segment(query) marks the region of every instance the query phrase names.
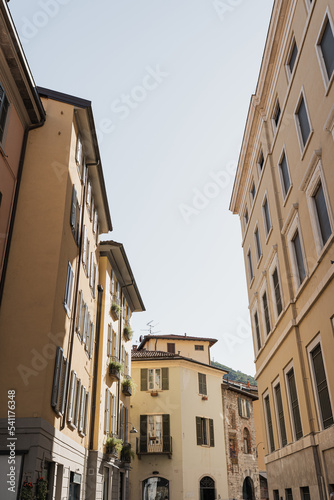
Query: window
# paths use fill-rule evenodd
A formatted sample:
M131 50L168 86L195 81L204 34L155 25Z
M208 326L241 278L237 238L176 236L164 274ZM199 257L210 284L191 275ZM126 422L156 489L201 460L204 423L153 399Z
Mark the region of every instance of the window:
M277 420L277 421L279 425L279 433L281 445L282 447L286 446L287 442L284 414L282 400L280 383L277 383L274 388L274 392L276 404Z
M252 281L254 277L252 261L251 250L249 250L247 254L248 268L249 273L249 277L250 281Z
M271 412L270 408L269 395L264 396L264 404L266 423L267 429L268 447L270 452L271 452L275 451L275 447L274 440L272 422Z
M64 358L63 353L63 349L58 346L56 354L54 374L52 391L51 402L52 407L58 415L64 415L65 399L66 394L65 391L68 375L68 360Z
M217 497L216 495L215 482L211 477L207 476L206 476L201 479L200 484L200 497L198 497L202 500L207 499L213 499Z
M291 46L288 57L287 64L287 69L288 77L290 78L293 72L293 71L298 53L297 45L295 39L293 38Z
M326 375L321 345L316 339L316 344L314 347L314 341L309 351L309 355L311 363L313 379L313 384L315 389L317 402L319 410L322 428L325 429L333 425L333 417L331 404Z
M280 103L279 105L279 100L277 99L272 117L272 122L274 134L276 132L280 118L281 114Z
M300 416L299 405L296 386L295 377L293 368L291 368L286 375L288 390L289 395L290 405L292 416L293 427L295 438L297 441L303 436L301 420Z
M214 447L214 430L213 419L206 418L200 417L196 417L196 427L197 445L203 446Z
M306 103L303 92L302 92L295 114L295 118L298 136L301 148L301 151L303 151L311 132L310 123L307 110Z
M250 418L250 410L249 401L243 398L239 397L238 398L238 407L239 415L242 417L246 418Z
M278 318L279 317L283 309L282 305L282 301L280 285L278 274L278 270L276 266L271 276L274 295L274 300L276 308L276 313Z
M139 437L140 444L139 449L140 453L171 453L172 449L171 447L170 424L170 416L166 414L158 415L140 415L140 439Z
M292 490L291 488L287 488L286 490L285 488L285 500L293 500Z
M251 196L251 200L253 204L255 198L256 192L255 184L253 181L252 186L250 192Z
M306 276L306 275L303 256L301 242L299 233L298 229L297 229L291 241L294 255L296 272L297 274L298 284L300 285L304 280Z
M260 240L259 229L257 226L254 233L255 240L255 244L257 256L257 260L259 261L262 255L261 241Z
M310 500L310 496L309 487L307 486L305 487L301 487L300 489L301 495L301 499L304 500Z
M254 324L256 336L257 346L258 351L260 350L262 345L261 342L261 337L259 324L258 311L256 311L254 315Z
M243 433L243 448L244 454L251 454L251 442L250 433L248 429L246 428L244 428Z
M280 500L279 497L279 490L273 490L273 494L274 500Z
M229 454L231 461L232 464L238 464L238 455L237 442L237 438L235 434L230 434L229 437Z
M82 142L80 134L79 133L77 137L76 150L75 159L78 166L81 166L82 164L83 155Z
M333 74L334 70L334 42L333 29L331 19L327 11L325 18L318 40L317 45L317 51L324 80L326 88L327 88Z
M284 152L283 151L283 155L279 164L279 172L282 190L283 199L284 201L287 196L288 192L291 185L291 183L288 166L286 156Z
M258 164L259 175L261 175L262 169L263 171L264 161L264 157L262 149L261 148L260 153L258 159L257 166Z
M195 345L195 350L200 351L204 351L204 346L202 345Z
M319 225L323 246L327 241L332 233L326 203L323 188L321 182L320 182L314 193L312 197L314 201L314 204Z
M143 500L149 500L157 498L167 500L169 500L169 481L164 478L156 476L157 477L151 477L143 481L143 497L142 495Z
M71 377L69 389L68 410L67 415L67 419L69 423L73 425L72 423L73 421L75 402L75 395L77 383L77 376L75 371L71 371Z
M249 220L249 216L247 206L244 213L244 217L245 227L245 229L247 225Z
M175 343L167 343L167 352L172 353L174 354L175 352Z
M92 194L91 183L89 180L87 183L87 188L86 201L87 207L90 214L90 209L92 201Z
M87 392L85 387L81 385L80 404L78 422L78 430L81 435L85 435L85 430L84 428L85 420L87 420L87 410L86 406L87 400Z
M267 292L265 290L262 296L262 301L263 313L265 322L266 330L268 336L271 330L270 317L269 312L269 308L267 296Z
M6 122L9 106L9 102L4 91L3 87L0 84L0 142L2 143L4 139L4 134L5 130Z
M112 395L109 389L106 389L105 404L105 419L104 432L107 434L111 433L110 432L110 413L111 405Z
M93 232L95 235L97 231L98 219L98 214L96 209L94 210L93 223Z
M71 210L70 219L70 223L72 231L76 244L79 245L80 235L80 207L77 196L77 192L75 187L73 184L72 195Z
M73 286L74 276L74 272L70 262L68 262L68 266L66 284L64 302L64 306L68 316L70 317L71 311L72 290Z
M270 217L269 206L267 198L266 197L262 206L263 212L263 214L264 224L266 236L268 237L271 227L271 221Z
M207 387L206 374L198 373L198 380L199 390L199 394L203 395L207 395Z
M169 368L157 368L155 369L141 369L141 391L145 391L150 390L150 391L161 390L169 390Z

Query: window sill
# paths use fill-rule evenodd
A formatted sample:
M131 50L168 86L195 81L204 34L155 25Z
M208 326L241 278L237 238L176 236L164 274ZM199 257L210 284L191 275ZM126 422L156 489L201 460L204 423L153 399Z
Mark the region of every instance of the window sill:
M317 263L320 264L332 243L334 239L334 233L332 232L331 236L330 236L318 255Z
M63 306L64 304L64 308L69 319L71 316L71 312L66 303L64 301Z
M308 137L306 142L304 146L302 148L302 139L301 139L299 130L297 130L299 141L300 146L301 150L301 156L300 160L302 161L303 160L307 150L312 138L314 131L315 130L311 129Z
M250 281L249 288L251 289L255 280L255 277L253 276Z
M288 199L293 187L293 184L291 183L289 188L283 201L283 206L285 207L288 200Z
M258 269L262 260L263 256L263 255L262 253L258 259L257 266L256 265L257 269Z
M267 244L271 235L271 234L273 230L273 226L271 226L269 231L266 237L265 244Z

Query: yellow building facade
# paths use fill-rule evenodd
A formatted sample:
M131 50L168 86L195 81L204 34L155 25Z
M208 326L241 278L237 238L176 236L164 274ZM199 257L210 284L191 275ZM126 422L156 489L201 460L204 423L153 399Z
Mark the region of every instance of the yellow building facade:
M251 100L230 206L231 211L240 216L254 347L263 428L266 435L266 463L270 499L326 499L334 489L333 365L332 356L334 345L333 337L334 249L334 174L332 166L334 151L334 42L334 3L323 0L282 0L275 0L256 91Z
M190 498L220 499L228 498L228 486L225 447L224 420L222 410L221 390L222 378L225 372L210 365L210 356L209 349L216 341L212 339L173 335L161 336L150 335L143 338L139 346L132 354L132 377L136 384L136 389L131 401L131 421L138 433L130 436L131 446L136 452L130 477L130 486L129 499L134 500L157 498L167 499Z

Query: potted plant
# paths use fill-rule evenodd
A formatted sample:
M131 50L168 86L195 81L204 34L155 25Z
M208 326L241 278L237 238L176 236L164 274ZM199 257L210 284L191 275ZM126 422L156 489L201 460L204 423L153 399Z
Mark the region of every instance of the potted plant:
M123 380L122 385L122 390L123 394L127 396L131 396L133 391L135 387L135 385L134 381L130 378L127 378Z
M22 486L20 500L33 500L33 484L32 482L24 481Z
M106 453L117 455L118 455L118 453L122 451L123 444L123 440L117 438L113 436L108 436L106 442Z
M123 330L123 334L124 338L126 341L130 341L132 339L133 335L133 331L130 325L126 325Z
M48 481L43 477L39 477L37 481L36 494L36 500L45 500L47 496L48 491L47 488Z
M121 309L119 305L116 301L114 301L112 302L111 311L111 315L114 321L117 321L119 318L119 314Z
M131 444L129 443L124 443L123 446L121 454L121 459L123 462L130 463L132 458L133 460L135 456L135 454L134 452L131 448Z
M111 360L109 364L109 375L119 380L120 378L120 373L122 369L122 365L120 362Z

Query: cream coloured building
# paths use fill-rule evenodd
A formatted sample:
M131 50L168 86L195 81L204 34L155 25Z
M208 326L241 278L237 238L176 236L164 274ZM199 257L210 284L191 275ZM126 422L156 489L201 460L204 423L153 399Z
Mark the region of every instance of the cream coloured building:
M139 433L130 435L130 442L136 453L130 478L130 489L129 496L131 500L200 498L206 500L228 498L228 489L223 415L222 411L221 392L222 376L227 372L210 365L210 347L217 341L213 339L173 335L150 335L144 337L137 349L132 352L132 377L137 386L131 401L131 422Z
M240 216L256 367L263 427L266 434L266 463L270 499L326 499L334 488L334 438L333 415L334 367L332 360L334 345L333 335L334 255L334 172L333 168L334 146L334 2L322 0L275 0L256 91L251 100L230 206L231 211Z

